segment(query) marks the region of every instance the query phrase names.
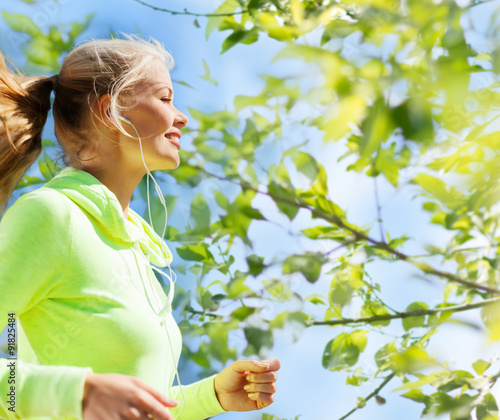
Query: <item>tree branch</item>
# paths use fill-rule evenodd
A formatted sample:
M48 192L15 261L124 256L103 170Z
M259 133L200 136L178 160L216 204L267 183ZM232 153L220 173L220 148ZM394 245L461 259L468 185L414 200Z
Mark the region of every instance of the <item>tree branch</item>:
M392 374L388 375L380 385L371 393L365 398L364 397L365 402L378 395L378 394L382 389L388 383L393 379L396 374L396 373L393 372ZM363 407L355 407L350 411L340 418L338 419L340 420L344 420L356 411Z
M205 312L192 309L187 309L187 312L192 314L194 315L207 316L216 319L222 319L223 317L222 315L214 314L209 312Z
M425 310L422 310L403 312L395 314L391 314L367 317L351 318L345 318L337 320L319 321L312 321L308 322L308 326L314 326L327 325L331 326L364 323L372 323L380 321L396 319L401 319L420 316L431 315L446 312L459 312L479 308L500 301L500 297L496 297L478 302L468 304L456 305L450 307Z
M173 15L185 15L201 17L216 17L231 16L243 14L249 12L246 10L242 10L237 12L227 13L198 13L190 12L185 9L183 12L166 9L157 7L145 2L141 0L132 0L138 3L150 8L156 11L159 11L169 13Z
M496 0L482 0L484 1L480 1L476 3L474 3L470 5L466 6L466 8L470 8L469 9L473 7L478 6L483 4L488 3L495 1L498 1Z
M312 207L300 197L296 196L294 201L285 197L274 195L271 193L262 191L243 180L237 181L211 173L202 167L197 165L187 164L191 167L207 174L208 175L221 180L230 182L240 186L241 188L253 191L259 194L266 195L272 198L275 202L277 201L308 210L315 216L323 219L353 234L355 240L363 240L386 252L393 255L402 261L408 262L421 270L425 273L435 276L444 278L452 282L458 283L470 288L500 294L500 290L496 288L464 279L454 274L436 269L425 263L415 261L412 257L392 248L386 243L374 239L350 226L337 215L328 213L320 209Z

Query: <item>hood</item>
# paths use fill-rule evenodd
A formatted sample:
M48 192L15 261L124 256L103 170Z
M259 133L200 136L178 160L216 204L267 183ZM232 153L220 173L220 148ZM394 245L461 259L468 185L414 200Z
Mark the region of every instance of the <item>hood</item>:
M129 208L128 219L125 219L122 209L116 195L97 179L87 172L70 167L66 167L55 177L44 186L58 191L66 196L90 216L95 224L99 225L108 236L133 245L138 243L144 253L153 264L162 267L168 266L172 260L172 255L164 241L143 218Z

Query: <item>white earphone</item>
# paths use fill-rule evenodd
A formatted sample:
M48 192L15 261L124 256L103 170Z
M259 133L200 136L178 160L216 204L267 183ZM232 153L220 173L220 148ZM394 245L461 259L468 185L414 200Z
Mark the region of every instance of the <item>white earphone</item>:
M165 214L165 221L162 236L161 247L163 248L164 243L163 241L166 231L168 214L165 200L160 187L146 165L143 153L142 145L142 141L138 132L138 131L132 122L118 113L117 118L126 123L132 126L132 127L136 133L139 143L142 161L147 172L147 201L150 225L154 228L152 221L150 204L149 187L149 178L151 178L155 186L155 189L164 208ZM168 295L168 304L165 304L161 311L157 314L162 318L161 324L164 325L165 321L165 317L169 306L172 307L175 280L172 280L172 274L176 277L169 266L169 275L148 263L149 267L168 279L170 284L170 289ZM174 363L177 381L180 389L183 401L183 407L177 415L176 420L182 412L185 406L185 398L176 363ZM167 325L164 326L167 333L172 359L175 360L175 356L173 350Z

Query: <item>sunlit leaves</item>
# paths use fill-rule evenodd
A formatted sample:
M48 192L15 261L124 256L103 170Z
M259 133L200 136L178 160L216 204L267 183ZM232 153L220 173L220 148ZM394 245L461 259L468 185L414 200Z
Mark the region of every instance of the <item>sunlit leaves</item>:
M248 345L243 354L248 357L254 355L260 356L266 354L272 347L273 343L273 339L272 332L268 330L264 330L252 327L244 328L245 337L248 341Z
M485 326L488 328L490 335L490 339L493 341L500 339L500 303L493 303L483 307L481 311L481 316Z
M313 283L317 281L320 275L323 263L327 261L326 257L322 253L307 252L303 254L292 255L283 262L283 274L300 273L305 277L308 282Z
M387 309L385 305L378 301L366 301L362 308L361 315L367 317L375 317L380 316L389 315L389 311ZM390 324L391 320L381 320L370 323L375 326L386 326Z
M27 16L20 14L16 14L3 10L2 15L3 19L7 22L12 29L19 32L25 33L32 36L41 36L42 33L39 27Z
M205 60L203 60L204 70L205 68L205 73L201 78L217 86L218 84L217 80L213 79L210 75L210 70L208 65Z
M212 254L208 249L208 245L204 244L199 245L186 245L181 247L176 250L180 257L188 261L193 261L202 262L208 264L214 263L214 258Z
M344 264L339 265L333 272L334 276L330 286L328 297L329 302L334 305L338 305L342 307L351 301L354 293L366 284L363 280L364 272L363 266Z
M465 278L498 288L498 213L495 207L500 198L500 140L487 123L497 113L500 101L499 87L481 75L500 71L499 51L473 51L460 24L466 12L453 1L411 0L364 0L333 2L262 0L225 0L214 12L234 15L208 17L206 37L217 29L225 34L222 53L270 37L281 49L275 59L285 71L262 75L262 89L253 96L236 96L233 109L213 112L190 109L192 130L184 129L192 139L192 148L181 151L182 165L169 174L185 203L183 224L168 227L167 238L178 243L177 255L186 262L185 274L197 277L196 293L180 292L176 304L188 321L180 322L184 335L198 337L188 356L208 372L214 363L225 363L240 355L228 347L228 333L239 328L246 357L265 355L273 345L274 329L292 331L295 339L312 319L341 321L347 317L371 317L370 328L381 337L378 352L365 355L374 359L379 371L396 372L403 381L403 396L425 405L424 414L430 416L451 411L452 418L467 418L475 407L477 419L494 418L498 409L485 384L490 363L479 359L471 366L480 378L461 370L429 370L439 365L426 350L427 341L453 313L409 316L397 322L381 319L406 307L405 312L428 310L428 303L386 298L374 264L409 261L403 254L391 254L387 247L411 255L418 241L406 232L395 232L381 219L383 242L370 237L375 230L378 236L378 214L361 227L351 223L351 207L338 199L336 186L346 181L332 169L344 168L362 182L374 176L386 198L410 189L417 204L449 240L437 246L428 236L417 264L428 274L432 274L431 264L448 267ZM10 26L34 38L27 53L29 65L52 66L66 46L67 32L54 27L44 34L30 19L3 13ZM323 366L332 371L348 369L356 365L367 348L367 330L340 330L332 328L323 356ZM262 233L270 222L302 248L290 250L288 241L275 249L256 249L255 227ZM437 309L487 297L481 293L447 285L441 302L431 305ZM486 307L481 313L493 339L500 337L498 307ZM21 186L35 185L53 177L51 162L41 162L36 176L26 177ZM359 386L372 376L360 368L348 376L347 385ZM333 157L316 155L322 140L336 142ZM291 282L304 277L310 290L301 297ZM152 204L153 224L162 225L162 207ZM361 189L368 211L377 207L371 193ZM301 145L283 134L296 132L308 132ZM73 39L84 29L84 22L70 27L68 36ZM203 80L218 84L205 61ZM280 308L274 317L264 312L266 303ZM309 38L300 38L311 30L316 32ZM359 397L359 408L367 401Z
M425 324L425 316L411 316L413 317L403 318L402 321L403 327L406 332L412 328L421 327ZM405 312L419 311L428 309L428 305L424 302L413 302L405 308Z
M247 235L250 224L254 220L264 220L264 216L260 212L260 211L252 207L251 202L255 195L255 192L248 190L243 190L232 203L230 203L227 209L227 214L222 216L221 219L222 225L227 229L231 230L236 235L240 237L246 244L251 245L250 240Z
M341 333L334 339L329 341L326 346L323 355L322 364L325 369L336 370L343 370L357 363L360 355L365 349L367 342L367 336L368 331L364 330L357 330L350 333Z
M482 375L491 365L491 363L490 362L486 362L480 359L477 360L477 361L472 364L472 366L475 371L478 375Z
M190 216L192 220L194 225L194 229L198 231L207 233L209 231L210 221L210 210L207 203L205 199L201 194L197 194L194 198L191 204Z
M237 0L225 0L212 14L218 14L231 13L235 11L240 5ZM206 27L205 33L207 40L210 35L220 24L224 19L224 17L218 16L211 16L208 20Z
M26 57L26 67L33 71L44 72L58 72L60 65L58 61L60 55L72 49L76 39L88 26L94 14L87 15L83 23L76 22L70 25L70 30L61 31L60 25L50 25L47 35L37 26L35 22L25 15L10 13L6 11L2 11L2 16L13 30L29 35L29 40L23 47L23 51Z

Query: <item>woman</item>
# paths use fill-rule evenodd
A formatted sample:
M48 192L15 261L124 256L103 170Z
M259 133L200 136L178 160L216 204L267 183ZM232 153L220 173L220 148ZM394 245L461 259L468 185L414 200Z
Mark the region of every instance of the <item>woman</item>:
M273 402L278 361L237 361L216 375L188 386L171 387L181 349L180 333L171 313L171 296L166 296L155 277L150 264L169 268L173 257L164 242L142 218L129 208L131 196L142 177L151 170L174 169L179 165L180 131L189 119L174 107L172 83L169 74L174 61L157 41L147 42L129 37L125 40L97 40L79 46L66 56L59 76L21 77L11 74L0 56L0 172L0 206L4 206L16 185L41 152L41 134L50 106L51 90L55 93L53 112L56 135L63 149L68 166L42 188L22 196L5 214L0 225L0 331L12 316L18 320L19 360L0 359L0 395L15 394L14 408L10 397L0 398L0 417L11 419L39 417L94 420L145 419L172 420L176 416L184 420L204 419L227 411L248 411L265 407Z

